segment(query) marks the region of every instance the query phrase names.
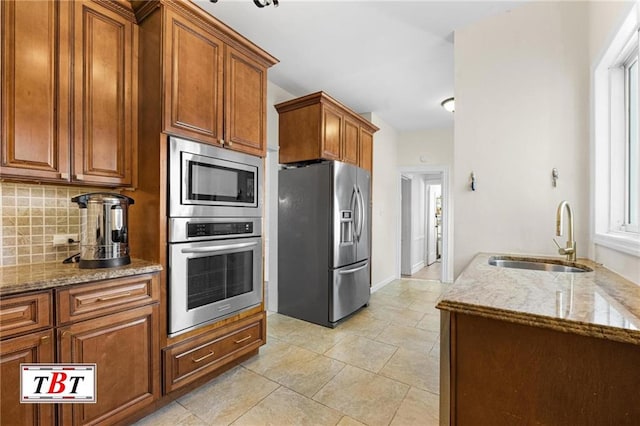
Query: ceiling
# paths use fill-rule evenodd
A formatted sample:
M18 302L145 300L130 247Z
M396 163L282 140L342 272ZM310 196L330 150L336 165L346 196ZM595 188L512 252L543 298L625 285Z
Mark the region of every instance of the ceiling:
M441 108L440 102L454 94L454 66L453 31L489 16L501 13L518 5L522 1L404 1L360 0L342 1L280 0L279 7L257 8L251 0L218 0L217 4L206 0L195 0L198 5L261 47L280 60L269 72L269 80L297 97L322 90L357 112L374 112L384 121L400 132L452 126L454 115Z

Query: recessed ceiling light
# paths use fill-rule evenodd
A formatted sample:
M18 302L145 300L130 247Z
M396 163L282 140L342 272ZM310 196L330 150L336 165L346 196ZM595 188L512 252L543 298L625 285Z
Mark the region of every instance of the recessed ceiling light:
M455 110L455 104L454 97L451 97L446 99L441 102L441 106L446 110L450 112L454 112Z

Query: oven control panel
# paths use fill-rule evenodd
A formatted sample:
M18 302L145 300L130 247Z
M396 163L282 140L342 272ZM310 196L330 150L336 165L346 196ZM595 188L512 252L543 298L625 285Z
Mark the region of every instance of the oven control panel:
M253 234L254 231L253 226L253 222L196 222L196 223L187 223L187 238L198 237L210 237L228 235L232 235Z

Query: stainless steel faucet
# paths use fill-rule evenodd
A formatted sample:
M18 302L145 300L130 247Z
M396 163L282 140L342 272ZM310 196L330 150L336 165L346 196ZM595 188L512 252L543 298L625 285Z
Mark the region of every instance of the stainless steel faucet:
M563 248L554 240L555 243L558 247L559 254L566 255L566 259L569 261L576 261L576 243L573 236L574 226L572 210L567 201L562 201L558 206L556 218L556 236L562 236L563 232L563 213L566 206L568 220L569 220L567 240L565 249Z

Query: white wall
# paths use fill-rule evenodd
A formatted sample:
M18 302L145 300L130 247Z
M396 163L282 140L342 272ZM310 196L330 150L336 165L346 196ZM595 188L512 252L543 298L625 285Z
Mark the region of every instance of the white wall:
M296 97L269 81L267 87L267 146L265 200L265 214L263 234L265 241L265 279L266 283L265 296L268 310L276 312L278 299L277 295L278 259L277 243L278 227L278 153L279 137L278 114L273 105Z
M373 187L372 204L372 287L377 288L390 282L399 276L397 260L398 256L398 228L400 209L397 201L400 199L397 172L397 150L398 132L382 120L374 113L361 114L367 119L381 129L374 134L373 151L373 170L372 183Z
M399 135L398 146L398 166L421 165L453 165L453 149L454 143L453 126L449 127L410 132L404 132Z
M590 2L588 9L589 47L590 65L592 71L600 60L602 55L610 43L618 29L634 4L633 0L625 2ZM637 257L599 245L593 244L591 248L590 255L593 259L634 282L640 285L640 261ZM592 153L591 170L592 177L595 172L593 155ZM595 206L592 205L591 214L595 214ZM594 187L593 180L590 187ZM595 202L592 197L592 204Z
M475 254L481 251L527 253L557 255L557 250L554 245L556 208L561 200L568 200L573 208L578 256L586 256L589 238L589 175L588 166L589 137L588 128L589 59L587 37L587 2L531 2L518 7L507 13L491 17L455 33L455 93L456 97L453 190L455 206L454 229L455 273L456 277ZM560 177L557 189L551 186L551 170L558 167ZM469 190L469 174L474 171L477 178L477 191ZM564 245L566 235L557 239Z

